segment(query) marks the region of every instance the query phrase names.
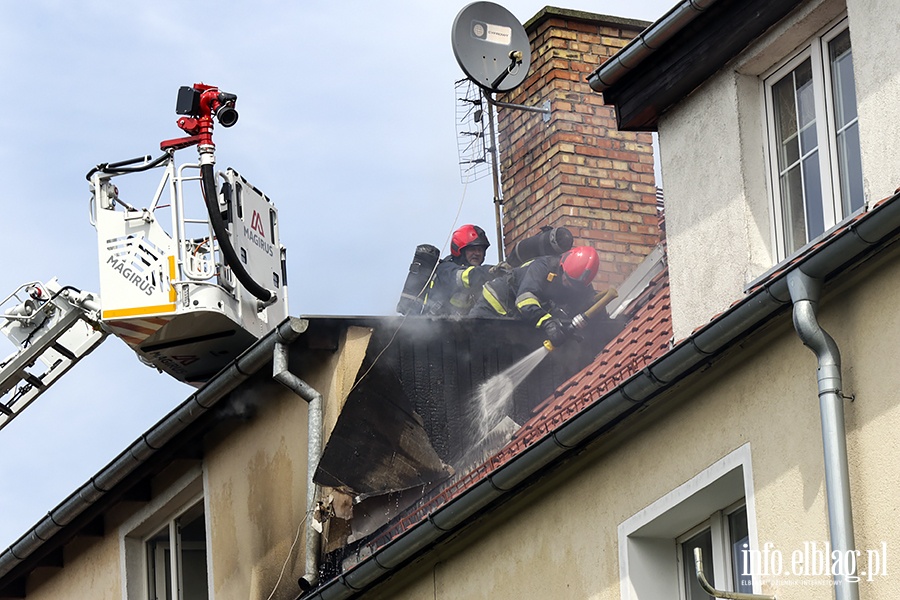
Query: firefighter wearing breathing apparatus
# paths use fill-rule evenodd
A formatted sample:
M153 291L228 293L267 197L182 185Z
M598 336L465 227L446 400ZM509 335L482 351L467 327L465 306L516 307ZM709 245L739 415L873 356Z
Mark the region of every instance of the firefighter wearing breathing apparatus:
M544 256L536 258L514 269L506 276L488 282L483 286L482 295L468 316L477 317L511 318L527 321L543 331L553 346L559 346L576 334L570 318L590 304L594 294L591 284L599 269L599 256L593 248L586 246L577 246L559 256Z
M451 254L438 263L425 300L424 314L433 316L448 315L459 316L466 315L473 306L485 282L493 278L498 272L497 268L484 264L485 254L490 244L483 229L475 225L467 224L454 231L451 238Z

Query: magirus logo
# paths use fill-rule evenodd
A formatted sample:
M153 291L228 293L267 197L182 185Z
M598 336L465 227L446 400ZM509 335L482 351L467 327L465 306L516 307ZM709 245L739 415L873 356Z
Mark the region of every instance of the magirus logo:
M162 274L160 263L163 252L142 235L130 235L107 240L107 249L109 253L106 263L123 278L149 296L153 294L158 288Z
M248 239L255 245L271 257L274 256L274 246L267 241L266 242L262 219L259 213L254 210L252 215L250 228L243 226L244 237Z

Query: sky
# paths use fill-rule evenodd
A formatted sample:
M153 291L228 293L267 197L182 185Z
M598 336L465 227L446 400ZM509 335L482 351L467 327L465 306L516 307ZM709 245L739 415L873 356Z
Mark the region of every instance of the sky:
M0 300L26 282L58 279L61 284L99 292L96 233L89 221L87 172L95 165L159 152L159 141L185 135L175 124L177 88L203 82L238 95L239 122L231 128L216 127L217 169L233 167L270 197L278 209L281 242L287 249L290 315L393 315L416 246L425 242L445 249L452 229L468 222L482 225L496 244L491 178L463 185L458 164L455 82L464 77L449 43L453 19L469 2L383 1L231 2L197 11L178 1L86 0L0 1L0 159L6 182L1 198ZM123 342L112 336L0 432L0 553L193 392L192 388L143 365ZM654 22L673 6L676 0L569 0L553 6ZM540 0L499 1L523 24L547 4ZM176 153L177 163L197 161L195 148ZM14 348L0 336L0 359ZM124 189L128 178L115 180Z

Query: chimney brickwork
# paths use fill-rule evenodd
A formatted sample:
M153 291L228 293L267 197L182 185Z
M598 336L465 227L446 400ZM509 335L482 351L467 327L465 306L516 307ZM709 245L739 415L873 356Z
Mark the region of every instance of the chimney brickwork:
M508 253L518 241L537 233L542 226L566 227L573 233L576 245L592 245L601 256L601 269L595 281L596 289L620 284L660 241L651 133L617 131L614 109L603 104L602 96L590 89L585 78L650 23L575 11L545 7L525 25L532 44L532 71L520 87L496 99L500 101L539 107L549 100L551 113L546 123L542 114L503 107L498 109L499 138L503 196L504 242Z

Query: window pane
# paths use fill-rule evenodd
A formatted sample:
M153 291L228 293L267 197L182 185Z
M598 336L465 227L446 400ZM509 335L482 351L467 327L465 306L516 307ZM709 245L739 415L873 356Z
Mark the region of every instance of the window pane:
M855 86L849 30L846 30L829 43L829 54L831 65L835 112L835 123L839 130L857 118L857 110L855 94Z
M169 526L167 525L147 541L148 579L149 598L159 600L172 600L170 561L170 546Z
M713 566L712 541L711 530L707 529L681 544L682 558L684 571L685 595L685 600L713 600L711 596L704 591L697 580L694 559L694 548L698 547L702 550L704 575L709 582L715 582Z
M859 138L858 124L855 120L851 126L838 133L837 144L842 204L845 217L864 205L864 200L861 169L861 164Z
M785 228L786 244L788 252L793 252L806 243L806 228L803 201L803 195L800 165L798 163L795 167L781 176L780 186L783 218Z
M820 235L825 232L820 167L818 157L818 151L803 160L802 165L804 193L807 215L807 229L808 237L807 241Z
M806 59L795 69L772 86L772 92L776 137L778 144L778 162L779 184L787 251L792 252L800 248L810 239L824 232L824 213L822 202L821 169L819 163L817 124L811 59Z
M811 65L811 61L807 58L793 73L795 81L797 100L797 106L801 143L801 154L805 155L817 148L817 141L815 99Z
M797 135L797 125L796 104L792 76L789 75L774 85L772 89L775 117L776 137L778 144L778 162L779 172L783 172L799 160L799 147Z
M862 206L864 201L863 193L855 85L849 30L845 30L829 43L829 57L831 68L832 90L835 126L837 130L835 135L838 158L838 170L841 190L842 208L845 216Z
M181 576L183 591L182 600L208 600L205 521L202 504L198 504L181 516L177 521L180 533L181 567L182 571Z
M153 600L208 600L206 536L203 506L202 502L193 506L173 521L169 521L159 532L146 541L149 598ZM178 570L176 579L181 590L176 594L172 591L172 555L174 551ZM170 534L171 530L176 532L174 541Z
M728 521L732 552L732 574L736 592L752 593L752 580L749 559L745 559L749 554L749 538L746 508L742 508L728 515Z

